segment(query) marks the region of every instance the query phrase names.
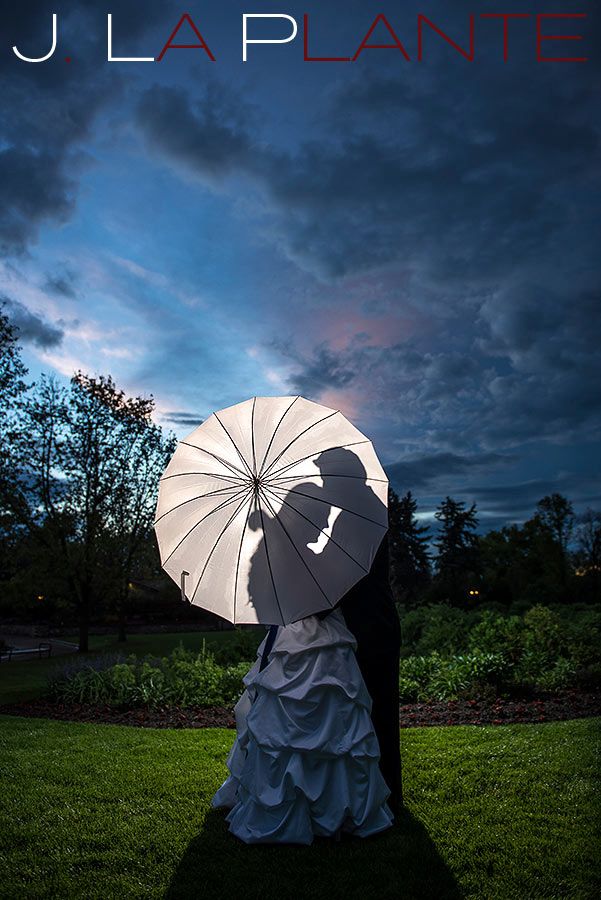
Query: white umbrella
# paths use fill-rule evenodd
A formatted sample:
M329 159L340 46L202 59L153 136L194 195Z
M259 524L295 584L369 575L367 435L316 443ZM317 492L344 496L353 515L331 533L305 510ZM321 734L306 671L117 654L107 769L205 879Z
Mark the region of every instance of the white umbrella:
M155 526L163 569L184 589L191 602L236 623L286 624L334 606L351 587L367 573L387 528L387 479L371 443L340 412L298 397L256 397L215 413L179 443L160 481Z

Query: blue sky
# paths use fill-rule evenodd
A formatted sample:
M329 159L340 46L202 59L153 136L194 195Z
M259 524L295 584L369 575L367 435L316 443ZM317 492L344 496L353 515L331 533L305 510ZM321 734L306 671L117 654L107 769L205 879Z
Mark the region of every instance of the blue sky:
M378 12L385 14L412 59L395 50L366 50L355 63L303 63L302 35L287 45L250 47L248 63L241 61L241 18L254 8L240 1L188 8L157 1L140 6L130 1L115 5L38 3L3 14L0 248L0 297L20 330L31 373L109 373L129 392L155 395L158 421L182 437L211 412L256 394L300 394L343 410L373 441L397 491L413 490L425 514L446 494L477 502L485 528L525 519L543 495L559 489L580 509L601 504L597 459L600 451L598 14L591 0L551 0L530 12L586 13L586 19L546 19L544 34L582 34L581 42L546 43L549 54L588 55L588 63L537 63L535 18L511 22L508 62L503 62L500 22L478 18L479 12L528 12L523 3L418 2L264 3L255 11L309 15L312 55L352 55ZM161 63L106 63L106 12L113 12L115 54L156 56L183 12L189 11L217 59L213 64L202 50L169 50ZM475 61L468 62L431 30L424 34L424 60L417 62L417 12L428 16L464 47L468 44L467 17L475 13ZM9 51L14 42L25 53L40 55L49 49L52 12L58 12L59 38L56 55L45 64L25 64ZM253 24L264 36L286 33L286 21ZM381 22L372 41L392 40Z

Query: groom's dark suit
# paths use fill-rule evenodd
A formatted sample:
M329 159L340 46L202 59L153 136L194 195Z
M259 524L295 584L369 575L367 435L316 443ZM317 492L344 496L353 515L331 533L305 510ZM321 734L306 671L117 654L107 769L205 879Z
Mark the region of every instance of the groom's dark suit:
M357 640L357 660L372 700L372 720L380 748L380 770L391 791L389 805L395 813L402 802L399 720L399 667L401 636L400 623L389 582L388 532L386 532L367 574L346 593L339 602L346 624ZM343 510L334 523L331 537L334 542L353 521L357 528L362 518L383 526L387 518L384 503L370 486L365 467L359 456L348 448L334 447L322 453L314 459L323 479L325 499ZM340 527L344 517L344 528Z
M381 772L391 791L389 804L395 814L402 799L401 767L399 722L399 666L401 635L399 618L394 602L389 579L388 534L380 545L369 573L354 586L343 598L339 604L348 627L357 640L357 660L373 702L372 719L380 747L381 756L380 765Z
M391 792L389 804L393 812L397 813L402 800L402 791L399 722L399 666L401 635L399 618L394 602L389 580L388 534L385 536L377 552L370 570L339 602L347 626L357 640L357 660L373 702L372 719L380 747L380 770ZM317 615L325 616L326 612Z

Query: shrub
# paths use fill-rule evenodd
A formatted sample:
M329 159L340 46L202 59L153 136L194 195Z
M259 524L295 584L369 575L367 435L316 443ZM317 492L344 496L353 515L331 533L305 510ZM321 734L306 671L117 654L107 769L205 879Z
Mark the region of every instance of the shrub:
M561 624L558 615L549 608L541 605L535 605L524 614L524 636L526 649L537 648L551 657L556 656L561 649L563 642Z
M242 679L252 664L244 661L228 666L220 666L204 644L199 654L186 649L180 644L168 657L158 658L146 657L142 661L133 656L110 661L87 660L71 667L67 666L53 674L49 681L50 694L60 702L101 703L118 708L232 705L244 689Z
M256 659L256 653L259 645L265 636L265 629L242 629L238 627L234 631L228 632L221 643L212 650L216 662L221 665L232 665Z
M532 606L523 616L506 615L487 608L467 613L444 604L412 610L402 616L403 654L399 668L399 692L404 701L446 700L496 695L516 688L555 691L578 685L591 690L601 685L601 607L584 608ZM244 688L243 678L255 660L257 647L264 633L260 629L232 631L215 652L208 652L204 643L200 652L185 649L181 643L167 658L125 656L111 653L91 658L72 658L54 671L49 681L50 692L57 700L82 703L103 703L118 707L132 707L233 705Z
M467 638L474 614L452 607L445 603L439 603L408 611L401 619L401 631L404 648L403 655L410 653L425 656L435 651L448 654L460 652L467 648Z
M485 609L481 614L481 618L470 631L468 639L468 648L474 652L478 651L502 654L508 663L520 659L523 643L523 623L520 617L514 615L507 617Z
M560 657L551 668L541 673L538 677L536 682L536 686L539 690L550 691L555 691L567 688L573 683L577 670L576 666L572 660Z
M509 666L502 654L486 653L479 651L445 658L435 651L427 657L411 657L400 661L399 686L401 698L408 701L449 700L481 693L486 686L497 688Z
M563 622L562 626L565 633L565 643L569 657L579 667L587 667L600 661L601 649L601 609L587 610L576 617Z

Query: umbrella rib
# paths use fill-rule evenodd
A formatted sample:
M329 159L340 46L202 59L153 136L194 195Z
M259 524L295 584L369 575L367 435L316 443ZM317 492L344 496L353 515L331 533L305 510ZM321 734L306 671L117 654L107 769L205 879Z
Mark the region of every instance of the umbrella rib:
M330 506L335 506L341 510L347 512L381 527L388 530L388 525L384 525L369 517L355 511L351 509L315 496L308 495L293 488L288 489L273 485L271 485L271 491L280 491L283 493L293 493L321 503L325 503Z
M280 498L271 490L277 500L288 507L312 525L322 533L326 534L326 530L321 528L301 512L284 499ZM361 562L356 559L340 544L330 535L327 535L329 541L331 541L336 546L367 574L369 571ZM264 490L269 490L268 488L264 488Z
M250 490L245 487L243 490L235 496L229 498L210 511L197 522L192 527L181 539L169 554L162 562L162 567L164 568L166 564L176 551L195 529L211 515L219 511L229 504L236 501L239 497L241 493L246 492L250 493Z
M179 443L193 448L205 453L220 462L234 473L242 476L246 478L248 474L234 465L234 464L227 461L221 457L203 448L182 440Z
M237 559L234 587L233 602L233 622L236 623L236 610L237 588L242 549L243 544L252 506L252 504L249 504L245 522L242 530Z
M272 485L274 481L295 480L297 479L302 480L319 477L323 479L330 478L342 478L357 479L365 482L372 481L370 482L388 483L388 479L384 479L372 478L368 476L350 475L335 473L330 473L318 475L314 473L309 473L304 475L300 475L281 476L270 479L268 483Z
M271 479L276 475L298 464L303 461L316 457L317 453L315 451L305 456L297 459L277 469L269 475ZM336 450L344 449L361 444L369 443L371 442L367 439L361 441L353 442L343 445L328 448L320 453L319 455Z
M245 460L227 428L225 426L217 414L213 414L219 423L231 442L243 465L246 469L248 474L252 479L253 473Z
M264 499L274 517L278 522L284 531L289 540L300 559L324 597L332 609L335 605L331 601L306 562L288 531L274 510L266 496L265 495Z
M196 471L192 471L190 472L184 472L167 475L162 476L160 480L165 481L173 478L194 475L199 475L216 478L222 480L232 481L239 484L240 480L239 476L228 475L228 476L216 473Z
M284 618L279 600L272 569L269 554L267 540L267 536L264 524L263 509L262 511L260 492L257 492L257 499L261 520L261 524L263 535L263 539L267 561L268 566L273 588L276 601L282 622L284 622Z
M195 597L209 562L219 542L235 517L241 509L252 493L252 488L246 494L232 515L226 523L217 538L206 560L191 598L189 603L193 603Z
M253 402L251 416L251 440L252 444L253 466L253 474L255 477L257 472L256 461L255 440L254 421L256 401L257 397L253 397Z
M272 445L277 432L283 420L296 401L300 398L300 394L293 399L291 404L286 409L274 429L270 440L262 460L261 465L259 468L259 479L262 475L262 470Z
M247 485L242 486L238 485L230 485L225 487L189 498L174 506L167 510L153 523L153 527L157 525L165 516L191 502L208 497L216 496L225 492L233 490L238 492L247 488Z
M340 410L336 410L321 418L305 428L290 441L269 465L263 474L263 477L267 477L270 471L277 462L283 455L296 441L310 430L328 419L338 414Z

